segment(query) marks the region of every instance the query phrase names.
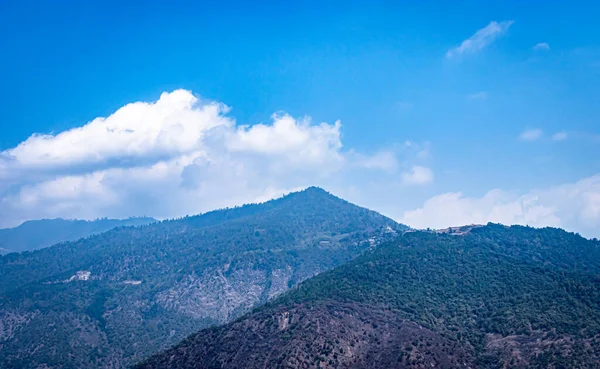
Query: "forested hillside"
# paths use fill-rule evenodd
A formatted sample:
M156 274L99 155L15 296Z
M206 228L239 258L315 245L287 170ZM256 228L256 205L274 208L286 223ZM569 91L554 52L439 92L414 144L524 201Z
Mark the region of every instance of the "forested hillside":
M91 221L80 220L52 219L47 219L28 221L14 228L0 229L0 254L4 253L28 251L34 250L50 246L61 242L74 241L92 235L101 233L117 227L146 225L157 221L153 218L139 217L140 218L118 219L99 219Z
M600 366L600 245L557 228L536 229L525 227L490 224L482 227L467 227L459 232L408 232L394 241L385 244L346 264L312 278L263 307L227 325L202 331L190 337L177 346L148 360L138 367L146 369L171 368L427 368L435 367L506 368L596 368Z
M374 212L353 205L317 188L311 188L262 204L249 205L140 227L119 228L88 238L36 251L0 257L0 368L32 368L43 367L64 368L103 367L120 368L176 343L191 333L210 325L227 322L311 276L341 264L407 228Z

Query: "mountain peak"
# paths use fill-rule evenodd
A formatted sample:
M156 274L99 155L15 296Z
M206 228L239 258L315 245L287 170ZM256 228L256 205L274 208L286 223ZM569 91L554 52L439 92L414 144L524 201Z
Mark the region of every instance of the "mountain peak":
M322 188L314 186L310 186L302 190L290 193L284 196L284 198L289 197L305 197L313 199L322 199L324 198L340 200L346 202L346 201L336 196Z
M318 193L331 195L329 192L320 187L314 186L310 186L300 192L313 193Z

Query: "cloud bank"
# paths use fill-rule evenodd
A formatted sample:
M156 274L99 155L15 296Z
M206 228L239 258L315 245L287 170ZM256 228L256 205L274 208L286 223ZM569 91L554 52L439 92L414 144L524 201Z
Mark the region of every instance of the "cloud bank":
M506 224L520 224L540 227L545 226L552 226L564 228L568 230L581 232L584 236L593 237L600 237L600 174L579 180L574 183L536 190L521 194L510 193L499 189L491 190L481 197L468 197L459 192L450 192L435 196L425 201L423 205L417 209L406 211L397 220L418 228L442 228L470 224L484 224L488 222L494 222Z
M259 123L251 126L239 125L228 114L229 108L222 103L198 99L190 91L178 90L162 94L156 102L136 102L124 106L106 118L97 118L81 126L53 135L33 135L15 147L0 153L0 227L13 226L25 220L48 217L60 217L90 219L103 216L118 217L146 215L164 218L199 213L217 208L264 200L309 185L333 187L344 181L360 182L361 178L380 177L388 181L418 185L431 182L434 176L430 169L419 164L424 146L408 142L398 147L365 153L343 148L340 122L314 124L309 117L296 118L284 113L274 114L269 123Z
M95 119L78 127L52 135L34 135L13 148L0 152L0 227L10 227L29 219L60 217L86 219L104 217L153 216L159 218L171 218L251 202L263 201L312 185L321 186L351 201L381 212L411 226L437 228L464 224L494 222L540 226L559 226L592 237L600 237L600 174L569 184L517 194L499 189L492 190L481 197L473 197L460 192L449 192L429 197L438 186L437 177L428 165L431 161L430 144L407 141L371 152L362 152L343 146L341 122L315 123L308 117L295 117L282 113L271 115L270 121L249 125L240 125L228 114L229 108L223 103L196 98L190 91L177 90L163 95L155 102L137 102L123 106L108 117ZM527 130L520 139L535 140L542 136L541 130ZM556 140L565 139L567 135L560 132L552 137ZM420 205L415 195L430 198Z

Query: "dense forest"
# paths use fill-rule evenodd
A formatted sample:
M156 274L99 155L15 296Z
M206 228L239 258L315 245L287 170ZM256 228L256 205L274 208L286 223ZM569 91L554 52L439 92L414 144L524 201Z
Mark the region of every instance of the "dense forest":
M227 325L205 330L193 335L175 347L140 364L138 368L359 368L376 367L395 368L458 367L487 368L598 368L600 361L600 247L597 242L555 228L535 229L527 227L490 224L486 226L436 232L411 231L341 266L312 278L253 312Z
M351 204L317 188L310 188L269 202L210 212L202 215L161 222L139 227L122 227L77 241L63 243L37 251L0 256L0 368L54 367L63 368L101 367L121 368L177 343L188 335L205 327L227 322L306 279L350 260L365 251L407 229L384 216Z

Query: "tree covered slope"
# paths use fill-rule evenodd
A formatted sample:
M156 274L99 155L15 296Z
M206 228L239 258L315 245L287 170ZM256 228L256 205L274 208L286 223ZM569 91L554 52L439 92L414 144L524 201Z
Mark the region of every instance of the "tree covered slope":
M351 204L317 188L311 188L270 202L217 211L197 216L156 223L141 227L119 228L88 238L36 251L0 257L0 368L70 368L123 367L178 342L189 334L207 326L227 322L311 276L341 264L406 228L374 212Z
M538 229L492 225L470 228L462 233L406 232L402 237L381 246L339 267L311 278L263 307L231 323L194 334L175 347L153 357L138 366L145 369L170 368L447 368L595 368L600 366L600 247L597 243L558 229Z

